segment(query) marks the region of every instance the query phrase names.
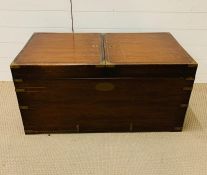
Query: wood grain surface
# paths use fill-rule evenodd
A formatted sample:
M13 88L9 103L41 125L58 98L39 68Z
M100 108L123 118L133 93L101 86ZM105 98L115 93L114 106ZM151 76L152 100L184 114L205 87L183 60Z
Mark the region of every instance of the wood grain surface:
M119 131L112 127L116 123L122 122L126 123L118 128L127 128L127 131L137 131L141 125L150 130L154 127L160 128L159 131L163 128L173 131L176 124L183 121L191 91L186 91L182 88L192 86L192 82L184 81L182 79L172 78L171 79L165 78L155 79L151 78L145 79L128 79L79 79L55 81L37 81L21 83L15 87L18 89L24 89L24 91L17 92L18 101L20 106L27 106L27 109L21 109L22 115L25 126L38 129L42 132L44 127L49 127L44 131L54 130L58 131L62 129L67 130L73 130L77 131L74 127L79 126L80 131L84 132L89 131L93 132L98 131ZM110 89L97 89L96 86L105 83L111 84L114 87ZM71 128L71 123L73 123L73 127ZM105 125L107 128L103 129ZM183 106L180 104L186 104Z
M126 34L120 33L113 34L106 34L105 38L106 46L106 59L110 62L116 64L191 64L195 62L190 56L179 44L173 37L170 33L124 33Z
M39 65L62 64L96 64L100 63L101 38L99 34L82 34L60 33L35 33L28 42L27 44L17 57L14 63L24 65L36 65L41 64Z

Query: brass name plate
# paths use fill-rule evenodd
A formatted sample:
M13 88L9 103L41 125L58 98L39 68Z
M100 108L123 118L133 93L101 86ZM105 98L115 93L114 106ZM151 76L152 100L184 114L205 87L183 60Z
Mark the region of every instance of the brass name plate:
M102 83L100 83L96 84L95 89L99 91L112 91L115 87L112 83L104 82Z

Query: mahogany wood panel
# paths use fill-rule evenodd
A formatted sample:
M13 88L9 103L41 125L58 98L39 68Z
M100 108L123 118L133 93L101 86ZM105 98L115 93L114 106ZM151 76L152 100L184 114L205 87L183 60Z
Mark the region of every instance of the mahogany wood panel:
M172 130L176 129L175 124L181 120L176 117L177 116L183 115L182 122L184 119L184 115L185 111L180 110L183 104L188 105L189 96L191 91L187 91L182 88L187 87L192 87L193 82L175 78L170 79L166 78L155 79L151 78L146 79L126 78L114 79L77 79L53 81L38 81L15 83L17 89L24 89L24 91L17 92L18 101L20 106L27 106L29 109L21 109L22 116L25 126L30 127L30 133L32 129L42 132L48 132L51 130L58 132L64 131L73 132L77 132L77 124L79 128L78 132L113 131L134 131L139 130L138 124L141 125L141 123L150 130L153 131L155 125L161 129L162 127ZM111 84L113 88L105 91L105 89L97 89L97 85L103 83ZM184 106L185 110L188 106ZM96 122L98 126L95 125Z
M195 61L191 57L179 44L173 37L170 33L132 33L120 34L116 33L114 34L106 34L105 38L106 54L106 58L110 63L117 64L195 64Z
M157 103L157 101L165 103L166 105L171 104L169 105L180 103L187 103L191 90L185 90L185 87L192 87L194 81L186 81L182 79L169 79L171 80L165 78L155 79L150 78L146 79L130 78L124 78L100 79L78 79L47 81L42 82L38 81L15 83L16 90L21 90L17 92L19 101L24 103L28 103L32 102L32 104L39 103L44 103L57 102L61 103L73 101L74 104L78 98L77 103L82 97L93 98L97 98L101 97L104 103L111 96L110 100L118 103L122 100L129 100L131 96L132 103L138 98L143 100L138 101L140 104L144 102L151 103ZM97 85L109 84L113 88L104 88ZM115 93L121 93L115 99L111 99ZM162 90L163 88L163 93L156 93ZM129 93L128 87L132 89ZM147 98L153 96L151 97L155 97L150 99ZM159 86L161 83L162 87Z
M67 64L100 64L100 56L101 42L102 42L100 34L82 34L60 33L35 33L28 42L24 48L16 58L14 62L15 64L28 65L38 65L38 64L42 65Z
M75 78L100 78L121 77L138 77L143 78L147 77L162 78L170 78L172 77L187 78L191 77L193 79L195 78L195 74L197 69L197 64L190 66L186 64L180 65L173 64L175 65L145 65L116 65L111 67L107 65L106 66L84 65L72 65L68 66L64 65L58 65L54 66L48 65L12 65L11 69L14 79L21 79L29 81L40 80L68 79Z

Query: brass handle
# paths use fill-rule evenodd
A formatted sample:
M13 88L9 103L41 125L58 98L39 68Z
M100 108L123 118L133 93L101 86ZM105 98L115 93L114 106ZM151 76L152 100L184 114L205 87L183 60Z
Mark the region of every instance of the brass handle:
M107 82L103 82L101 83L97 83L95 87L96 90L99 91L111 91L116 87L111 83Z

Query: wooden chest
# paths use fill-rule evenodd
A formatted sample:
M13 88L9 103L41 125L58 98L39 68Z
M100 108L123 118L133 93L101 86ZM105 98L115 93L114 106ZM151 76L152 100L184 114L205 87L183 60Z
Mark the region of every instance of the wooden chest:
M32 133L97 132L125 132L148 131L181 131L183 123L194 81L197 64L169 33L143 33L123 34L119 33L115 34L97 34L35 33L20 53L12 63L11 68L20 110L26 135Z

